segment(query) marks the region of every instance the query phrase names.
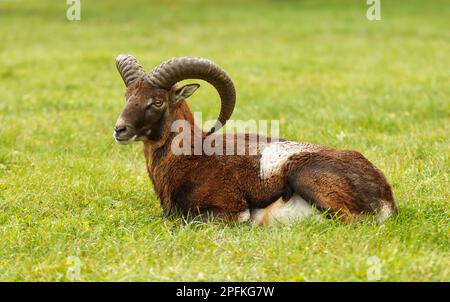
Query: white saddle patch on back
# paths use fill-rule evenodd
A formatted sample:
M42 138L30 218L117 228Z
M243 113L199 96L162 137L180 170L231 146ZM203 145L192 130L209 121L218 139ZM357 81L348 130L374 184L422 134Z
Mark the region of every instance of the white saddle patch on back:
M308 143L288 141L281 142L276 142L270 143L263 147L261 152L260 165L260 179L266 179L274 174L278 173L281 168L288 158L293 155L297 153L306 152L312 152L317 151L317 146Z
M272 225L278 222L283 223L287 223L315 215L317 210L314 208L306 201L298 195L293 195L292 198L285 202L281 198L276 201L267 207L262 209L252 209L251 214L250 220L254 223L260 225Z

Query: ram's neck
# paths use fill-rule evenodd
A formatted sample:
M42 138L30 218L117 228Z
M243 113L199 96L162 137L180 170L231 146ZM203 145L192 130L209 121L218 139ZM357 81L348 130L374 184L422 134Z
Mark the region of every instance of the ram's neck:
M172 124L176 121L185 121L184 124L189 126L188 132L183 132L183 135L191 136L189 148L194 148L194 137L200 138L200 142L207 135L202 130L195 125L192 113L187 105L185 101L181 101L177 107L171 113L168 120L165 123L165 128L163 131L161 139L156 142L144 142L144 152L146 160L148 174L153 183L154 189L160 200L162 207L166 213L170 212L172 208L170 193L170 189L172 182L177 180L175 178L183 176L173 172L177 164L186 157L174 154L172 148L172 144L174 140L180 133L184 129L177 129L177 131L170 131Z
M174 110L170 114L164 128L160 139L155 142L144 142L144 152L151 178L154 172L153 170L161 163L172 159L176 156L172 150L172 144L177 136L180 139L182 131L184 137L188 137L190 138L183 141L186 142L190 145L185 147L194 150L194 142L199 141L201 142L206 135L201 128L196 125L194 121L193 115L186 102L183 99ZM171 129L175 122L179 123L177 127L179 129ZM192 151L190 154L194 154Z

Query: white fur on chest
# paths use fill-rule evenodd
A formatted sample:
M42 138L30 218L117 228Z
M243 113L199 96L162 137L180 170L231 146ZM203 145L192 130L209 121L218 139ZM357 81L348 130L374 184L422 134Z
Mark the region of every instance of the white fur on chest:
M285 141L281 142L276 142L267 144L261 151L260 166L260 179L266 179L279 172L283 165L287 160L291 156L298 153L305 152L314 152L317 148L317 147L308 143L295 142L289 141Z

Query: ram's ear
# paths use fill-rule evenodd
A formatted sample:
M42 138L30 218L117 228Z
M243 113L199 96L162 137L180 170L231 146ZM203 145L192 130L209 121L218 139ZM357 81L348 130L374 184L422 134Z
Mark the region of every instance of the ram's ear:
M174 89L171 91L170 100L171 98L171 103L174 104L178 103L180 100L185 99L191 96L200 86L200 85L195 83L193 84L189 84L185 85L180 88Z

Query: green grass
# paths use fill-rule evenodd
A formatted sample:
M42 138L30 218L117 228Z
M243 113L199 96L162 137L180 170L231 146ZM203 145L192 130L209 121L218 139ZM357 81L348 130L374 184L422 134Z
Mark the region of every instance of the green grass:
M365 1L212 1L205 3L198 1L120 1L82 1L81 22L66 21L66 1L29 1L0 1L0 280L70 280L71 256L78 257L82 268L77 280L219 280L308 281L325 280L366 281L372 255L381 260L381 281L450 281L449 141L450 109L450 8L445 1L382 1L382 21L367 21ZM141 145L119 146L112 141L112 128L123 105L124 87L113 63L118 53L133 53L148 70L169 57L189 55L209 57L225 68L235 81L239 97L233 119L279 119L282 137L361 151L384 172L392 184L399 209L399 215L380 226L369 222L343 224L333 221L317 222L308 220L290 225L268 228L245 225L197 224L164 218L146 172ZM215 118L219 103L213 89L204 85L190 100L191 109L204 112L204 118Z

